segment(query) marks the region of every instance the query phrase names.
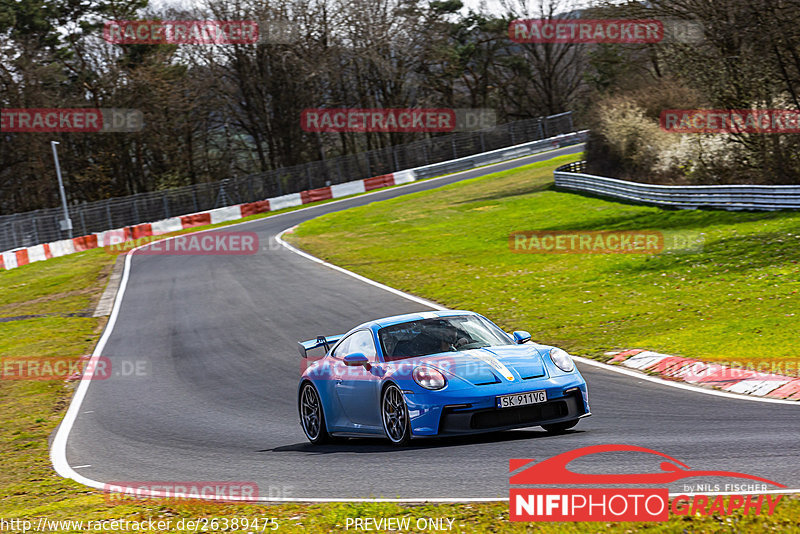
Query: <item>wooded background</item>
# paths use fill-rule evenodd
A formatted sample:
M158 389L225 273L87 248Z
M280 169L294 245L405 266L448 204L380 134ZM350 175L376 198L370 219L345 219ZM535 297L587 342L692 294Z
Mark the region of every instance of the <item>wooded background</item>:
M49 141L57 139L71 204L212 181L404 143L435 134L367 133L308 133L300 128L301 110L320 107L399 108L413 107L488 108L496 110L498 123L573 111L578 125L592 127L588 153L592 171L647 181L706 183L797 183L800 178L800 142L795 134L693 135L666 133L657 127L662 108L800 108L800 0L658 0L647 3L601 4L578 11L571 2L501 0L503 13L465 10L459 0L211 0L190 9L148 6L147 0L0 0L0 106L4 108L136 108L143 112L147 127L137 133L0 133L0 215L59 205ZM563 16L593 18L655 18L675 23L690 22L702 28L700 41L673 36L657 44L519 44L508 39L508 22L518 18L550 18ZM290 30L278 37L247 45L116 45L102 39L105 21L127 19L276 21Z

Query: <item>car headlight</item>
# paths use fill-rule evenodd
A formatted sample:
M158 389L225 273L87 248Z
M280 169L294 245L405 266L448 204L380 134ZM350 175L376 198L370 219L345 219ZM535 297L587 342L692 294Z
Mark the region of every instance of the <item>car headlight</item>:
M574 370L574 363L572 359L569 354L565 351L559 348L553 348L550 352L550 357L554 364L560 369L565 372L570 372Z
M412 374L414 379L417 384L426 389L433 390L438 390L444 388L446 384L446 380L443 374L436 369L425 366L415 367Z

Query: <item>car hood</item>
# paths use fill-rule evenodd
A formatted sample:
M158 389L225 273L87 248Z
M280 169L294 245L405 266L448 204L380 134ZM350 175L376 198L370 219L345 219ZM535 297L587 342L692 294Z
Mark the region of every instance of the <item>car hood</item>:
M416 362L426 364L436 368L450 375L459 377L477 386L497 383L505 381L516 381L544 377L546 373L542 355L538 349L531 345L509 345L507 346L496 346L463 351L442 353L416 358Z

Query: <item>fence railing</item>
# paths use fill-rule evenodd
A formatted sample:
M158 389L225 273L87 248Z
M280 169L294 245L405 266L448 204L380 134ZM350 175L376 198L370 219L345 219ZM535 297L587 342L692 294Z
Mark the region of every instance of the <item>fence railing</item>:
M475 154L572 132L573 126L571 112L551 116L508 123L489 129L444 135L395 146L212 182L68 206L74 235L85 235L191 213L283 195L458 159ZM55 241L69 237L58 225L64 214L59 207L0 216L0 251L9 250Z
M714 209L767 211L787 209L800 209L800 185L721 185L699 186L673 186L639 183L611 178L585 174L585 161L579 161L559 167L554 173L555 187L562 190L580 192L645 204L686 209L710 208Z
M554 149L573 145L585 142L588 135L588 130L581 131L558 135L546 139L534 141L465 157L419 168L413 169L415 179L422 179L465 170L534 154L550 149Z

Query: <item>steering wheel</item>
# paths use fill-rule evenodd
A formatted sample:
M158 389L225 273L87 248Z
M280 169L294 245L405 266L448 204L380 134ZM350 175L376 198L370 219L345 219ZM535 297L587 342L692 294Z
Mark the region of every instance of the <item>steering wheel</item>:
M462 337L457 340L455 344L455 348L457 349L469 344L471 342L466 338Z

